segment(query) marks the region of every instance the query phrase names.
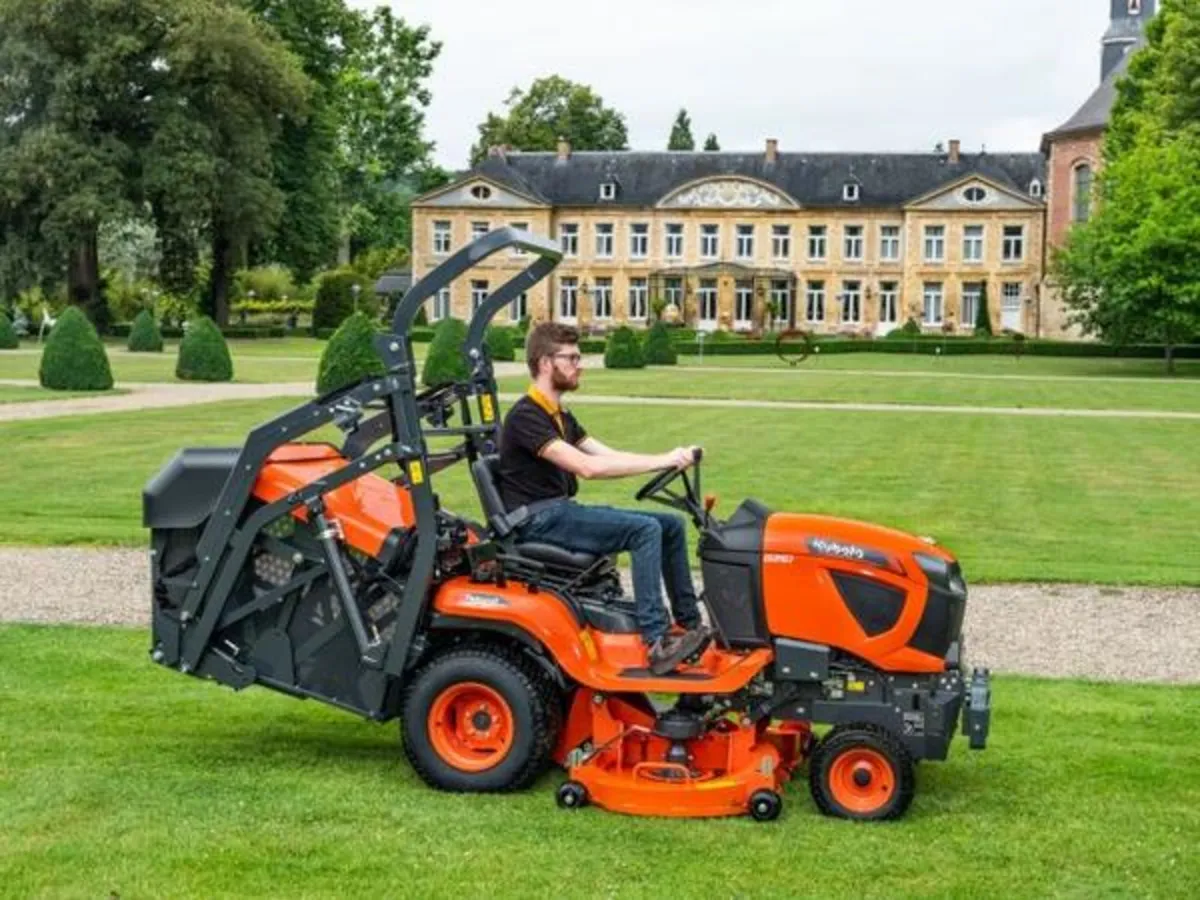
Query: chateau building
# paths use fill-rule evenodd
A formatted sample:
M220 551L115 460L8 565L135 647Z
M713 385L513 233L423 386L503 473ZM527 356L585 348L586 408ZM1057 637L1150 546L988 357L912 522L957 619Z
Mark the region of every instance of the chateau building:
M499 147L469 173L413 202L413 274L423 275L464 244L498 226L522 227L559 240L565 257L554 273L513 304L509 317L570 322L589 329L644 323L658 304L700 329L750 331L771 324L833 334L883 335L912 318L923 330L961 334L973 332L981 305L986 305L993 329L1049 338L1065 334L1063 313L1045 279L1047 248L1060 242L1072 222L1086 218L1099 149L1119 78L1155 6L1154 0L1112 0L1112 25L1103 40L1101 86L1073 117L1045 137L1040 153L964 152L958 139L926 154L784 152L770 139L761 152L578 152L562 141L556 152L515 152ZM485 297L528 264L518 253L493 258L429 302L429 318L466 317Z

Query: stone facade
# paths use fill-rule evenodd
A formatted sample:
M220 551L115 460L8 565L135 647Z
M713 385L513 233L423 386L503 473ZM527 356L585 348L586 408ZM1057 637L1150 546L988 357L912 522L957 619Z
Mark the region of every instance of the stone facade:
M559 239L567 253L554 275L529 291L523 312L535 320L554 319L600 330L626 323L642 324L658 298L676 304L687 322L705 330L755 331L763 326L773 299L779 312L778 325L828 333L883 334L912 318L926 331L969 333L974 329L974 315L963 307L984 283L994 331L1006 328L1033 334L1037 326L1045 208L1041 199L971 175L901 208L806 209L771 186L725 176L681 187L652 207L548 206L480 175L414 203L414 274L423 275L485 228L516 226ZM429 301L429 317L471 315L473 291L495 290L529 261L506 253L483 264L451 288L447 301ZM668 243L678 228L680 253L669 253ZM980 230L967 251L968 228ZM1006 228L1010 230L1008 259L1004 258Z

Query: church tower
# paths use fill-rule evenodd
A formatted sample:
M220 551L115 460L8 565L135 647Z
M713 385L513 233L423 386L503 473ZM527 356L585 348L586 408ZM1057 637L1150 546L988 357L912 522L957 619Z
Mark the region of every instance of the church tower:
M1111 25L1102 40L1102 49L1101 82L1117 67L1126 54L1142 37L1144 26L1156 13L1157 0L1111 0Z

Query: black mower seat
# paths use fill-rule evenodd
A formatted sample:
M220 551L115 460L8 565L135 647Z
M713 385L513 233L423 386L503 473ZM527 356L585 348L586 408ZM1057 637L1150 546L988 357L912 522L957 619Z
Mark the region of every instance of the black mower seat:
M596 555L572 551L553 545L538 543L519 543L514 546L515 551L522 557L556 567L583 570L591 567L600 558Z
M503 538L513 533L513 524L500 496L497 484L497 471L498 457L491 455L479 458L472 464L471 469L480 497L482 506L489 524L498 537ZM512 548L519 556L554 567L575 570L585 570L595 564L600 557L592 554L572 551L553 545L538 543L515 543Z

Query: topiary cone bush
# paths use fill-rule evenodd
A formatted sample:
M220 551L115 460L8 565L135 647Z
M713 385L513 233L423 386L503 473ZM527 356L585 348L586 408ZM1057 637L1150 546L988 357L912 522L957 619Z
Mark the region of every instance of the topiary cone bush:
M13 326L7 315L4 311L0 310L0 349L16 349L19 345L19 339Z
M516 357L515 343L511 329L501 326L491 326L486 330L485 339L493 361L515 361Z
M378 376L385 373L386 369L374 346L375 329L369 317L364 312L357 312L347 318L329 340L321 357L315 391L321 395L359 381L368 376Z
M94 327L81 308L71 305L59 316L47 339L39 370L39 380L43 387L58 390L99 391L112 389L113 379L105 349Z
M233 374L232 360L224 337L212 319L206 315L190 321L184 337L180 345L176 369L176 377L183 380L218 382L232 380Z
M130 352L161 352L163 348L163 338L152 313L144 308L135 318L132 324L127 346Z
M604 363L606 368L615 369L632 369L645 367L646 363L637 335L629 326L621 326L610 335L606 344Z
M467 334L467 326L461 319L447 318L442 320L435 326L433 336L425 362L422 375L422 383L427 387L452 381L465 380L468 374L467 366L462 350Z
M649 330L646 335L643 347L644 358L647 365L677 365L677 353L667 328L663 322L657 321Z

